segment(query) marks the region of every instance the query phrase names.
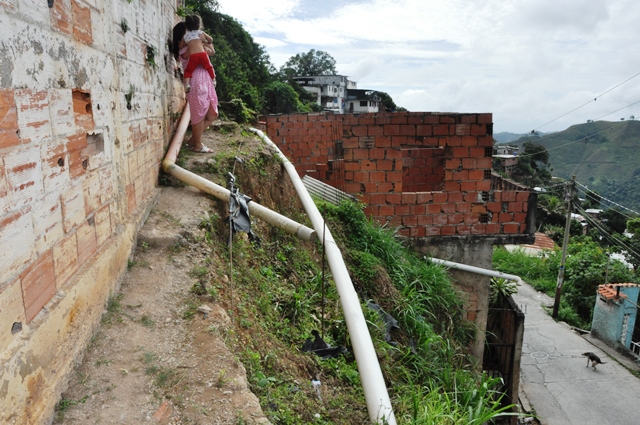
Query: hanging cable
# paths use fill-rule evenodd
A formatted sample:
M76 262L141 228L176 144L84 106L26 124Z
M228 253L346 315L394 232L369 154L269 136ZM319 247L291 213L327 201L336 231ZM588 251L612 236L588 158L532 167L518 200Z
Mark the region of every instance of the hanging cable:
M591 224L598 229L601 235L608 241L610 245L613 245L623 249L631 253L635 256L640 257L640 253L639 253L632 247L626 244L623 240L617 239L611 234L609 230L604 228L602 224L595 220L580 207L576 205L576 210L582 213L583 217Z
M640 213L636 211L630 209L624 206L599 195L601 199L603 199L610 203L630 212L637 216L640 216ZM578 186L579 186L587 190L589 190L587 186L578 182L576 182Z
M561 118L591 103L596 101L599 98L610 92L616 88L624 84L634 78L640 75L640 73L638 73L618 84L597 96L592 100L590 100L566 113L554 119L549 121L542 125L533 129L532 132L533 134L537 130L551 123L556 121Z

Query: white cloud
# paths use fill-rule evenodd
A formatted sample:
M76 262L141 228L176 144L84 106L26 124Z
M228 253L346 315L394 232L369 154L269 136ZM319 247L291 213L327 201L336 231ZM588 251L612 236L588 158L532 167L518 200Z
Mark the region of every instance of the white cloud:
M326 51L336 59L338 71L353 78L360 87L387 91L397 104L414 111L493 112L495 131L525 132L544 124L579 106L640 71L640 57L636 54L640 36L637 18L640 14L640 3L635 0L450 0L376 0L364 1L326 0L321 2L285 0L262 2L254 0L219 0L221 11L241 21L257 42L265 45L274 65L280 66L293 55L313 49ZM542 131L561 130L572 124L603 115L640 100L640 76L579 110L544 127ZM640 116L640 103L615 114Z

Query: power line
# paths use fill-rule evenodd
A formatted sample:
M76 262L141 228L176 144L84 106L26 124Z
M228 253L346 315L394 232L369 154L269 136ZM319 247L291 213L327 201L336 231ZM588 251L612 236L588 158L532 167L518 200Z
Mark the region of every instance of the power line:
M533 134L537 130L551 123L556 121L561 118L587 105L592 102L594 102L599 98L610 92L616 88L636 77L640 75L640 73L638 73L620 83L616 85L608 90L597 96L592 100L590 100L568 112L538 127L533 129L532 132Z
M596 133L581 137L579 139L557 146L549 148L545 148L547 152L553 150L561 148L575 143L582 142L587 142L589 138L596 136L609 130L622 123L616 123L611 126L607 128ZM542 139L552 136L552 134L548 134L539 138L535 140L537 142ZM524 154L520 155L517 155L517 157L525 157L537 155L538 154Z
M625 243L623 240L617 239L606 229L602 225L594 219L588 214L580 207L576 206L576 210L584 214L584 218L600 231L600 234L609 241L610 244L624 249L628 252L631 252L634 256L640 257L640 253Z
M640 216L640 213L624 206L617 203L604 197L599 195L601 199L603 199L610 203L630 212L636 215L636 216ZM577 185L578 185L586 190L590 189L585 185L577 181L576 180Z

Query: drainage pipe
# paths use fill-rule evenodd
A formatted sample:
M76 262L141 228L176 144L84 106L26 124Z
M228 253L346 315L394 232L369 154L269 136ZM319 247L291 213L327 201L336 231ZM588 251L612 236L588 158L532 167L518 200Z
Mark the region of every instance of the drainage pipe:
M190 112L188 102L185 107L174 136L162 164L163 171L196 188L221 200L229 203L230 191L176 165L175 162L187 129L190 117ZM253 201L248 203L248 206L250 214L289 233L294 234L304 240L309 241L314 239L316 232L308 227L294 221Z
M431 262L442 265L449 268L456 269L469 272L488 276L493 277L516 281L517 284L521 284L523 281L519 276L508 274L497 271L481 268L464 264L449 261L435 258L428 258Z
M389 396L369 331L362 311L360 302L349 275L341 253L329 230L324 224L324 220L293 166L274 143L261 130L250 128L274 149L282 160L286 170L321 241L324 241L326 257L336 285L356 360L366 400L370 421L374 423L395 425L396 423Z

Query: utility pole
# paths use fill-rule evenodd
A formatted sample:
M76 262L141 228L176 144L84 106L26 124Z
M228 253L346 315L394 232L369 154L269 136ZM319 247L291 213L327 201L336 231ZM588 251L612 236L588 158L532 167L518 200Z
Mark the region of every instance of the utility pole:
M562 247L561 262L558 274L555 298L552 315L553 319L557 319L564 276L566 260L566 255L569 238L571 220L572 200L574 195L575 183L575 175L574 175L571 182L568 183L565 193L566 199L566 210L567 214L566 218L564 238Z

